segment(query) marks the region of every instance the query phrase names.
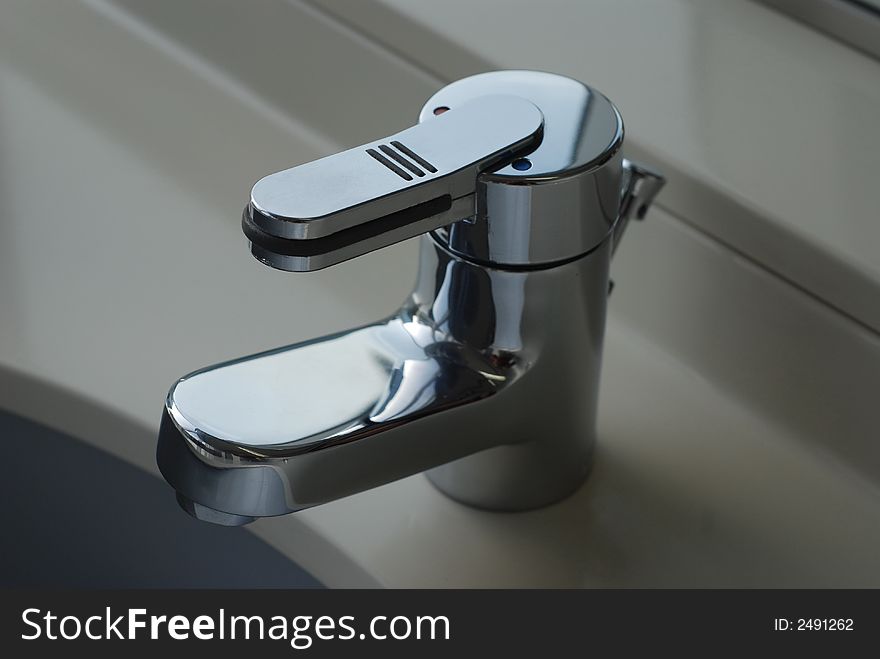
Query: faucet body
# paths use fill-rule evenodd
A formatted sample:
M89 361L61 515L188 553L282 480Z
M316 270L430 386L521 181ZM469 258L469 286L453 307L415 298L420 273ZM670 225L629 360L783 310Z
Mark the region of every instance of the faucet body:
M281 215L268 209L270 197L252 198L242 222L255 256L269 265L288 270L315 269L380 246L395 231L392 242L421 232L419 269L414 291L394 315L373 324L205 369L182 378L168 393L156 455L163 475L177 491L180 504L195 517L223 524L244 524L257 517L294 512L423 471L440 490L462 503L493 510L523 510L547 505L575 491L587 476L595 443L596 411L611 257L630 217L641 217L664 181L658 174L622 159L623 126L615 107L596 91L568 78L533 72L501 72L474 76L444 88L423 108L422 123L487 93L520 94L540 109L543 120L537 128L527 106L522 108L523 136L505 137L513 146L476 174L472 192L450 194L446 205L433 206L417 228L382 218L321 250L299 236L315 228L285 225L268 237L262 234ZM438 197L407 189L415 204L433 203ZM340 223L362 209L355 205L332 220ZM402 154L387 147L368 156Z

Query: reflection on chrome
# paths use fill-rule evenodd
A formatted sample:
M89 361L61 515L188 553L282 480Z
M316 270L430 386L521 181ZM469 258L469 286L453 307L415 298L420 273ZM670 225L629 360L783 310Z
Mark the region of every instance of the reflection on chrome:
M342 497L423 471L441 491L464 503L493 510L522 510L550 504L573 492L588 474L595 437L596 408L610 259L629 218L642 216L663 183L658 174L621 158L623 126L616 108L598 92L568 78L535 72L497 72L455 82L429 100L422 113L421 132L405 138L437 170L418 185L388 178L392 193L413 201L447 193L456 198L435 215L407 218L421 227L419 275L413 292L397 313L381 322L204 369L183 378L169 391L159 437L157 463L186 511L201 519L222 524L243 524L261 516L281 515ZM285 200L285 219L266 209L301 175L298 167L284 173L276 193L270 176L260 183L260 200L252 198L243 220L255 257L275 267L292 270L316 269L405 238L382 213L395 205L370 196L369 186L349 194L369 197L365 205L327 204L340 217L294 217L295 201ZM457 115L459 123L484 122L483 109L501 107L516 93L511 125L495 131L493 140L509 140L510 149L484 136L483 147L496 150L490 159L473 147L466 158L490 169L466 169L475 180L463 185L461 170L443 171L453 145L434 138L435 106L451 107L439 117L453 116L464 103L470 113ZM521 172L505 165L521 155L526 148L533 167ZM325 236L328 226L376 221L380 227L348 228ZM369 172L369 183L397 173L388 168ZM536 134L531 107L537 107L543 123ZM342 169L373 161L340 159ZM297 228L283 226L267 237L263 231L295 220ZM315 239L282 237L294 230ZM494 100L487 106L473 105L488 94Z

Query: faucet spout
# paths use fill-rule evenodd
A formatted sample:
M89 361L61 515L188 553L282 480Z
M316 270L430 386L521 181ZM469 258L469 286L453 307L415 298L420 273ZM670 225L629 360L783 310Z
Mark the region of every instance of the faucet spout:
M421 238L420 274L414 292L397 313L377 323L200 370L177 381L166 398L156 457L163 476L177 491L182 508L197 518L220 524L244 524L258 517L280 515L318 505L427 470L433 483L455 498L483 508L516 510L541 506L568 495L586 476L593 440L595 393L590 389L598 368L605 314L588 315L577 312L585 300L605 298L608 249L566 267L532 272L491 270L455 257L430 236ZM557 304L572 305L569 320L547 331L546 320ZM478 469L480 478L463 477L468 486L455 485L470 469ZM539 303L527 303L527 289Z
M464 440L462 430L469 422L465 406L489 399L513 381L515 375L448 337L443 331L403 312L386 320L315 341L295 345L209 368L180 379L169 392L158 448L159 466L167 480L177 489L186 511L209 522L216 511L247 521L260 516L284 514L343 497L432 467L494 445L499 437L487 433ZM224 515L218 523L230 523Z

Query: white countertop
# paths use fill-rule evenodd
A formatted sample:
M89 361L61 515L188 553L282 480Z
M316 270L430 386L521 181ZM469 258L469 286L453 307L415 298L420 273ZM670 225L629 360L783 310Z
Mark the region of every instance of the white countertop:
M415 246L409 242L315 274L290 277L263 267L249 255L237 222L248 184L272 162L316 157L334 145L232 92L223 80L201 75L147 41L132 38L101 16L68 2L54 24L42 24L44 43L29 39L20 22L0 20L0 167L3 205L0 230L0 405L79 437L155 473L154 439L164 394L175 377L205 364L308 338L383 316L406 295L415 273ZM596 468L588 484L571 499L542 511L504 515L474 511L440 496L420 475L292 516L258 521L252 529L331 586L677 586L880 585L875 558L880 542L877 487L728 394L623 321L612 307L605 358ZM661 211L650 218L660 232L677 222ZM38 17L47 9L23 1L14 10ZM737 255L720 249L716 257L735 263ZM626 240L640 241L637 225ZM63 40L65 58L56 56Z

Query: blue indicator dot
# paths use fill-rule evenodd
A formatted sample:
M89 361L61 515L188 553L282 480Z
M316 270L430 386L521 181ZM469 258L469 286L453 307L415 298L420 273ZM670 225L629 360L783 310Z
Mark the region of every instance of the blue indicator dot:
M512 163L512 167L518 171L525 171L531 168L532 164L530 160L526 158L521 158L516 160Z

